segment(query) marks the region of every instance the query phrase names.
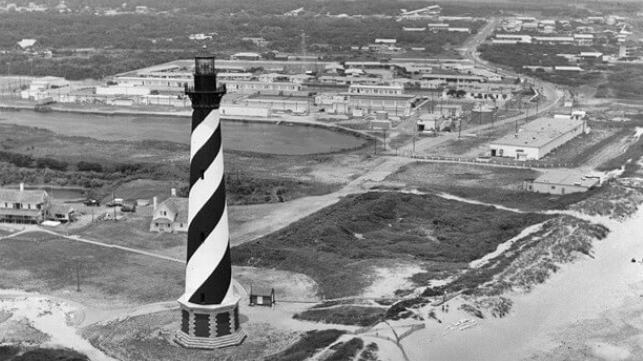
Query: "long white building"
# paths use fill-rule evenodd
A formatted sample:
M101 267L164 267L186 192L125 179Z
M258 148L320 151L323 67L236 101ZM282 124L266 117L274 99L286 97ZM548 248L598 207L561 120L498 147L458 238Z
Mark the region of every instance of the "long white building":
M519 129L518 133L505 136L490 143L490 152L492 157L502 157L511 158L519 160L537 160L581 134L588 132L589 130L584 120L552 118L539 118L525 125Z

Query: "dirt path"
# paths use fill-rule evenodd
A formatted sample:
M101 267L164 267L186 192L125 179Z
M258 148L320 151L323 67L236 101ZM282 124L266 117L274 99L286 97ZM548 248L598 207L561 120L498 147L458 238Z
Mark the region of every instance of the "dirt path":
M282 203L253 205L238 207L234 211L240 213L242 218L252 220L243 224L239 230L233 230L231 242L232 246L236 246L284 228L290 224L337 202L346 195L365 192L377 183L382 181L389 175L395 172L405 165L416 161L410 158L394 157L388 157L372 169L349 183L343 188L336 192L320 196L306 197Z
M72 302L27 293L16 295L14 291L0 291L0 310L10 313L11 317L4 322L12 321L20 323L27 323L49 337L49 341L45 342L41 346L64 346L75 350L88 356L91 361L117 361L96 348L79 335L73 321L77 316L77 309Z

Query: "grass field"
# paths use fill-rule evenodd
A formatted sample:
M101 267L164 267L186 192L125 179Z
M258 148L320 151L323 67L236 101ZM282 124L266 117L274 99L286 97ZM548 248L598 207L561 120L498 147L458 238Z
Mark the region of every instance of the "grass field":
M303 361L308 359L320 350L325 348L335 342L344 332L337 330L323 330L321 331L310 331L303 335L301 339L285 350L279 353L266 358L266 361Z
M177 299L183 291L184 283L184 264L162 260L118 250L80 243L62 239L45 239L38 241L10 238L0 242L0 252L2 259L0 266L0 288L17 289L61 296L75 300L113 307L125 304L146 303ZM80 269L80 284L81 292L76 291L76 269ZM27 238L31 234L26 234L22 237Z
M349 196L337 203L263 238L232 248L233 264L281 269L306 274L318 282L322 296L332 298L359 294L368 283L368 273L381 260L403 260L420 263L425 262L444 262L450 265L456 262L469 262L495 249L498 244L514 236L527 226L545 220L548 216L500 211L492 207L467 204L430 195L417 195L379 192Z
M543 160L570 164L571 165L580 166L584 164L594 157L605 151L612 145L618 145L618 142L630 135L633 131L625 129L612 129L599 125L595 125L589 134L583 134L573 139L546 156Z
M386 181L405 183L407 187L414 187L427 192L443 192L469 199L492 204L497 204L526 211L537 211L553 209L563 209L572 204L587 198L593 194L600 191L600 189L584 193L569 194L564 196L525 192L521 191L522 181L533 180L541 174L535 170L438 163L417 162L403 167L397 172L386 178Z
M350 306L350 305L322 309L317 308L313 308L297 314L293 317L296 319L333 324L356 325L363 327L375 324L382 320L386 312L386 308L382 307Z
M149 232L151 217L151 206L146 207L138 207L136 213L126 213L123 218L117 221L109 220L97 221L77 233L81 237L109 244L113 244L145 250L157 250L161 251L167 249L181 246L185 246L187 238L186 233L167 233Z

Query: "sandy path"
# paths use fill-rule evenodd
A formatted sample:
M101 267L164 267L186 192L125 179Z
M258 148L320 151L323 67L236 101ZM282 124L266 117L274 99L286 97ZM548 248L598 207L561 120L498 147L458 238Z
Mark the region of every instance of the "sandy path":
M69 324L75 317L76 308L64 301L29 294L24 296L11 297L6 299L0 297L0 310L5 310L12 313L11 319L21 322L27 321L35 328L49 336L50 340L41 346L64 346L75 350L88 356L91 361L117 361L94 347L86 340L81 337L77 332L76 328ZM0 292L0 296L10 293L11 291Z
M603 311L618 307L627 299L636 296L634 285L643 281L643 269L640 264L630 262L631 257L643 257L643 244L640 233L643 228L643 210L639 210L633 218L623 223L603 220L612 231L605 240L595 244L594 259L582 258L575 263L568 265L552 276L546 284L536 287L530 294L513 295L514 306L509 316L503 319L480 319L481 326L460 332L451 332L438 336L436 327L429 327L408 337L403 343L411 360L454 360L463 361L474 360L515 361L538 352L549 350L556 344L556 332L580 322L598 317ZM598 351L610 353L608 346L593 348ZM633 355L632 361L643 359L643 355Z
M387 157L385 161L381 162L372 169L349 183L343 188L336 192L320 196L305 197L282 203L241 206L231 208L231 212L236 212L240 219L249 219L231 232L231 245L236 246L281 229L296 221L301 219L337 202L346 195L365 192L374 184L382 181L389 175L395 172L401 167L414 161L413 159L397 157Z

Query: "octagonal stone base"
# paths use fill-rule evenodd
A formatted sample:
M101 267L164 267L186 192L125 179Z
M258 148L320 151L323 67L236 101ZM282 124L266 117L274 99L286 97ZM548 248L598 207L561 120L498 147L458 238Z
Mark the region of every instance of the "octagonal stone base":
M175 340L180 346L191 348L195 348L212 349L238 345L244 340L246 336L245 332L241 329L239 321L238 301L232 304L224 305L201 305L183 302L179 301L181 308L182 317L180 330L176 333Z

